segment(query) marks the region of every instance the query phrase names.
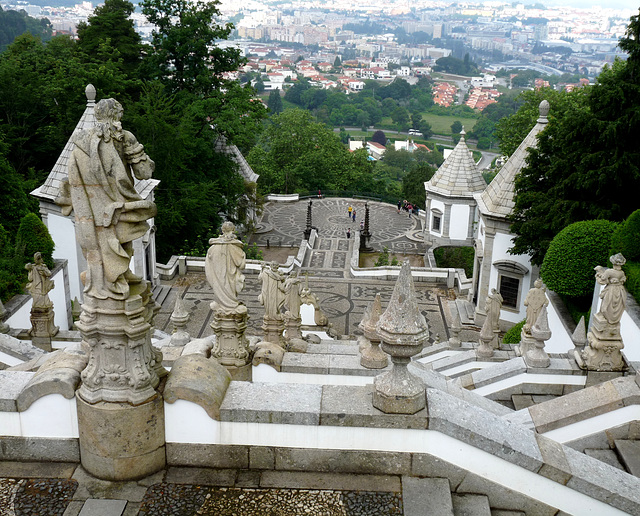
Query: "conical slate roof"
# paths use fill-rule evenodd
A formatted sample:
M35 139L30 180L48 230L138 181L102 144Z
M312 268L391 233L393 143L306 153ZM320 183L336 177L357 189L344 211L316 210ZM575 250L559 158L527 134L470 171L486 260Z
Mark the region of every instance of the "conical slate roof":
M85 92L87 99L87 104L84 112L47 178L43 184L30 193L36 197L49 200L53 202L58 195L62 181L68 177L68 164L73 150L75 146L73 142L75 137L80 131L92 128L95 124L95 119L94 112L96 93L95 87L90 84L86 87ZM160 182L155 179L147 179L145 180L135 180L135 187L137 192L144 199L148 196L150 191Z
M466 144L463 129L460 140L449 156L439 168L431 179L425 183L426 191L450 197L473 197L473 194L485 190L486 183L475 163L473 157Z
M496 176L481 194L476 196L479 209L482 214L503 218L510 215L514 206L514 181L516 176L525 166L529 148L535 148L537 144L537 136L546 126L548 122L547 116L549 111L549 102L543 99L539 107L539 117L536 124L525 138L520 145L503 166Z
M231 158L231 159L237 163L239 167L238 171L247 182L256 183L259 177L259 175L255 173L242 154L236 145L232 145L228 144L225 137L221 135L216 141L215 148L216 152L228 154Z

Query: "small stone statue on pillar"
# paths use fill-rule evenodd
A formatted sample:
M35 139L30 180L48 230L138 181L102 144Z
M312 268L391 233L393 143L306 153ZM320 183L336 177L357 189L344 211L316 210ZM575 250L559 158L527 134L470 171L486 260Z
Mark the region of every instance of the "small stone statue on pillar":
M419 310L409 263L404 261L388 307L376 325L376 330L382 341L382 349L391 356L393 366L391 370L381 374L374 379L373 406L385 413L413 414L426 407L425 387L421 380L409 372L407 366L413 356L421 351L429 335L428 327L424 317Z
M54 282L50 279L52 274L44 261L40 252L34 253L34 262L24 266L28 271L28 284L25 286L32 296L31 321L32 327L29 332L33 345L47 351L52 351L51 341L52 337L58 333L59 329L54 323L54 317L53 304L47 294L54 288Z
M365 337L371 344L361 350L361 355L360 364L364 367L371 369L380 369L385 368L388 364L388 355L380 349L380 337L377 332L376 326L382 314L382 310L380 298L380 294L377 293L372 306L370 316L363 326Z
M503 302L503 296L494 288L492 288L490 293L487 297L485 305L486 317L489 321L489 327L493 333L493 338L490 345L495 349L498 349L500 345L499 336L499 323L501 310Z
M539 277L534 283L534 287L530 289L525 299L524 304L526 307L526 318L525 323L521 331L521 338L520 343L517 347L516 352L519 355L524 357L529 350L536 346L536 341L532 334L532 329L536 322L543 308L548 307L549 301L546 295L546 289Z
M368 338L364 335L365 331L365 326L368 321L371 317L373 306L375 299L370 304L366 306L362 319L358 326L359 330L364 334L358 338L359 350L360 354L366 348L370 347L371 343Z
M190 337L186 329L187 324L190 318L189 313L184 306L184 302L181 295L179 293L176 297L176 301L170 319L173 326L173 330L170 342L170 346L184 346L190 341Z
M222 224L222 235L209 240L210 247L207 253L205 264L205 271L207 279L213 290L215 299L211 304L213 319L211 326L216 336L216 341L211 353L212 358L217 359L221 365L226 367L234 379L247 379L247 372L250 371L249 349L245 334L248 316L246 306L238 300L238 296L244 287L245 276L241 273L245 266L246 258L242 242L235 236L235 227L233 223L227 221Z
M7 311L4 306L0 299L0 334L4 334L9 333L10 329L9 325L5 323L4 319L7 313Z
M494 350L493 342L495 338L495 334L492 326L492 322L488 313L480 332L478 346L476 350L476 355L480 358L489 358L493 356Z
M575 354L576 361L581 368L594 371L623 371L626 367L621 351L624 346L620 332L620 321L626 307L626 290L624 286L626 277L621 267L627 262L623 255L619 253L609 258L614 267L611 269L600 266L596 266L596 281L604 287L600 294L601 302L600 310L593 316L593 322L587 337L588 344L582 352Z
M287 341L287 349L291 351L300 352L306 352L307 347L307 343L303 338L301 331L301 327L302 321L300 312L301 302L302 284L301 280L298 276L298 271L292 271L285 280L284 284L285 300L284 305L286 309L284 316L285 322L285 329L284 334Z
M80 275L84 285L84 302L77 326L82 336L82 344L89 354L88 364L82 373L82 384L76 394L81 462L84 468L95 477L110 480L128 480L144 477L161 469L165 466L164 406L162 397L157 390L161 376L168 373L161 367L162 355L151 346L151 335L154 313L158 307L151 297L150 283L135 275L129 268L133 254L133 241L145 235L149 228L148 220L156 215L156 205L150 200L142 199L136 190L134 176L141 180L150 178L155 165L132 133L122 129L122 106L115 99L104 99L95 104L95 89L91 85L87 87L87 110L93 110L95 124L74 134L68 170L68 182L62 183L57 201L65 216L74 211L76 236L87 263L87 270ZM123 446L121 438L127 435L127 446Z
M461 348L461 342L459 337L460 331L461 333L462 327L461 322L459 314L457 310L455 310L452 323L450 330L452 335L449 339L448 344L450 348Z
M281 311L285 301L284 276L279 270L279 264L274 261L268 265L263 265L259 278L262 283L262 287L261 292L258 298L260 303L264 306L265 310L263 321L264 340L284 347L283 342L284 320Z
M550 358L544 349L545 345L545 341L549 340L551 336L551 332L549 327L547 310L547 306L545 303L540 309L536 322L532 327L530 333L534 341L534 343L523 356L527 366L537 368L545 368L550 366Z

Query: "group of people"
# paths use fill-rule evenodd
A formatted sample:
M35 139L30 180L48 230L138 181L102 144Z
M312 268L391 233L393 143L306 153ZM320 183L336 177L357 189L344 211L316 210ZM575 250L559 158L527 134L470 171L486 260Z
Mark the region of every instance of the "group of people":
M417 217L419 213L419 208L417 205L413 205L406 200L401 200L403 201L398 201L397 206L397 212L399 215L401 210L408 212L409 216L410 217L414 213Z
M356 208L349 204L347 209L348 213L348 218L350 218L354 223L356 220L356 215L357 213ZM351 228L347 228L346 235L347 239L351 239ZM362 231L364 228L364 220L360 220L360 230Z

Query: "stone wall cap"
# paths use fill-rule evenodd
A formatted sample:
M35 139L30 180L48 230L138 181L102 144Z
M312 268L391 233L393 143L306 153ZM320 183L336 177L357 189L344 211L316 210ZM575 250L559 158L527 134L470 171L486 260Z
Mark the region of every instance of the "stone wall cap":
M18 371L6 371L0 371L0 412L17 412L17 398L35 374L34 372Z
M170 404L180 399L194 403L202 407L212 419L220 420L220 407L231 382L231 374L214 359L207 358L201 354L182 355L176 359L170 372L164 390L164 400Z

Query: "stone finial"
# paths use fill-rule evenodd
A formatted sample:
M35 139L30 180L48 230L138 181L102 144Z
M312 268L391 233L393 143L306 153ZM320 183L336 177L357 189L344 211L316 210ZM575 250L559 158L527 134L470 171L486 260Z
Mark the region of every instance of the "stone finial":
M96 96L96 91L95 87L91 84L88 84L85 90L85 94L87 99L87 104L92 106L95 102Z
M547 117L550 110L550 106L549 102L545 99L539 104L539 117L538 122L541 122L546 123L547 121Z
M371 311L370 316L364 326L365 337L369 342L371 346L365 346L361 351L361 357L360 364L364 367L372 369L380 369L388 366L388 356L379 348L380 338L376 330L377 323L378 323L382 313L380 295L378 292L371 306Z
M177 295L174 309L171 315L170 319L173 325L173 331L170 343L171 346L184 346L190 341L190 337L186 329L186 327L190 317L189 313L184 306L184 302L181 295Z
M582 316L577 325L571 337L573 343L577 350L581 351L587 343L586 325L584 316Z
M449 339L448 343L451 348L457 348L461 347L461 342L459 338L459 335L462 329L461 322L457 309L454 313L451 328L450 328L452 335Z
M464 130L464 126L462 126L462 128L459 134L460 134L462 140L463 138L464 140L465 134L466 136L466 131Z
M391 370L376 377L374 383L373 406L386 413L414 414L426 406L425 387L421 380L408 371L407 366L413 356L422 349L429 335L427 323L420 311L415 293L409 261L404 261L389 304L376 326L377 332L383 342L382 349L391 356L393 366Z
M527 351L524 355L525 362L529 367L545 368L550 365L550 358L544 349L545 345L545 341L551 337L551 332L549 328L547 306L543 305L539 313L537 320L531 330L531 335L535 342Z

